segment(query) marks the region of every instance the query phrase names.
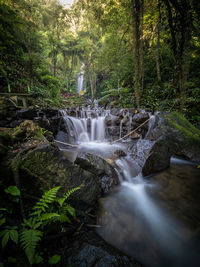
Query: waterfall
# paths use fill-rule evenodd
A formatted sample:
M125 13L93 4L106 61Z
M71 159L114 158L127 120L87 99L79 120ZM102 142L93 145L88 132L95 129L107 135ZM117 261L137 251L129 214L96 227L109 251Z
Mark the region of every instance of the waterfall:
M68 111L66 110L62 110L60 111L62 115L63 119L65 123L66 130L68 134L70 140L74 142L91 142L93 141L98 142L102 142L106 140L106 135L105 118L109 115L109 111L96 110L92 110L82 109L79 113L80 113L80 117L78 117L78 113L76 112L76 117L75 117L68 115Z
M82 94L84 87L84 69L85 65L83 62L80 68L80 70L78 74L77 81L77 92L79 95Z
M159 266L166 267L179 267L198 266L194 264L196 255L192 255L187 256L188 251L192 254L190 244L188 241L190 233L187 232L182 225L171 216L166 209L153 198L154 194L158 198L158 186L146 179L139 173L144 164L144 160L152 147L153 141L140 138L137 142L133 142L130 150L127 149L129 144L125 142L121 142L111 145L109 141L105 120L111 117L110 112L102 109L96 105L94 109L83 108L70 110L64 109L60 111L64 122L66 139L62 141L80 144L81 151L94 154L107 160L112 159L114 168L118 176L120 185L113 194L110 194L108 198L104 198L103 208L106 223L96 231L107 241L120 249L129 255L138 259L148 267L155 267ZM125 130L131 131L132 118L130 114L123 114L123 118L118 128L121 137L123 133L123 125ZM148 125L148 129L146 137L150 134L156 123L156 116L151 116ZM121 157L115 152L122 150L127 154ZM103 224L101 222L104 218L99 218L99 224ZM176 159L180 165L182 161ZM74 158L70 159L73 163Z

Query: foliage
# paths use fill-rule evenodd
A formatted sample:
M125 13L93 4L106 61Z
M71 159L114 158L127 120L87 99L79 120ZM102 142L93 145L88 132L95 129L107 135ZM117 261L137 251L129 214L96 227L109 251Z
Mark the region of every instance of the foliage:
M4 230L0 232L0 237L2 237L2 248L4 248L7 244L8 240L10 239L17 244L18 244L18 233L16 229L18 228L15 226L6 226Z
M37 254L36 251L42 238L48 233L46 226L50 224L54 224L56 221L62 223L66 222L71 223L69 216L72 218L76 216L75 211L66 201L72 193L80 189L80 187L74 188L65 193L61 197L57 197L57 194L60 188L61 187L55 187L45 192L32 208L32 212L29 214L28 219L24 219L24 220L20 227L19 234L20 243L28 259L30 266L34 263L41 263L42 259L41 255ZM18 246L18 226L10 226L6 225L6 219L0 216L1 220L0 221L1 225L5 225L3 231L0 232L0 236L2 239L2 248L5 248L9 240L13 241ZM9 194L13 194L19 196L20 192L15 186L10 186L4 190ZM53 255L49 260L49 264L56 264L60 259L60 255ZM1 208L1 210L6 210L5 208Z
M48 263L51 265L57 264L60 260L61 256L56 254L54 255L49 259Z
M112 1L108 0L84 1L78 1L70 8L64 8L57 0L45 1L32 0L8 1L2 0L0 6L0 39L4 41L0 42L0 74L1 90L7 93L9 85L12 92L27 92L31 88L31 93L42 106L57 106L61 103L59 96L60 92L76 95L76 79L82 63L84 63L84 86L87 96L93 98L100 98L100 102L105 103L109 101L113 105L124 107L130 107L134 106L136 89L135 82L136 76L140 75L137 87L140 92L140 100L141 106L153 109L174 110L181 108L182 112L194 123L199 124L200 96L199 82L200 60L199 8L195 1L188 0L182 1L161 0L128 1ZM140 61L138 66L140 73L136 73L137 54L134 54L135 42L133 4L137 2L144 5L140 15L140 45L138 55ZM65 106L76 106L81 105L83 101L76 101L71 97L62 102ZM128 88L127 93L114 94L112 88ZM157 71L160 70L160 78Z
M10 186L4 190L7 194L11 194L13 196L20 196L20 190L15 186Z

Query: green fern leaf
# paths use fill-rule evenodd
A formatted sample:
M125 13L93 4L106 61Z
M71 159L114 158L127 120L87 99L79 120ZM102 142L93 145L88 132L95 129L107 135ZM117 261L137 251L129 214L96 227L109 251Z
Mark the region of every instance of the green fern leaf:
M49 206L48 204L51 204L54 200L55 202L56 196L56 195L59 189L60 189L60 185L59 187L52 188L52 189L44 193L42 197L36 204L33 208L34 211L35 209L38 213L37 214L39 215L42 213L40 212L45 212L46 210ZM37 213L33 213L35 214Z
M71 221L67 216L66 214L62 214L58 217L54 218L54 221L58 221L62 223L64 222L71 223Z
M32 229L26 230L28 229L23 229L20 235L20 239L21 245L25 252L30 264L33 264L34 255L35 253L35 249L39 241L40 241L43 234L42 232L38 230Z
M75 209L69 205L65 207L67 208L66 211L73 217L75 217L76 216Z
M46 221L54 219L55 217L59 217L60 215L56 213L44 213L46 214L42 214L40 217L41 222L42 221Z
M63 197L61 198L59 198L56 200L62 208L63 204L68 197L73 193L78 190L80 190L80 187L76 187L72 189L65 193Z

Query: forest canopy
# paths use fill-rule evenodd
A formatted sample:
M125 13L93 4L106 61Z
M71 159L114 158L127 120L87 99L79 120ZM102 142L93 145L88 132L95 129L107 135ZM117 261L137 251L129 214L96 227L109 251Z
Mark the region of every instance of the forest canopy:
M135 106L163 110L179 110L185 113L193 122L200 123L200 15L200 4L198 0L101 0L76 0L72 6L61 5L58 0L0 0L0 76L1 92L29 92L36 97L57 99L61 93L76 94L76 81L80 68L84 63L84 89L86 89L86 95L93 99L98 98L102 104L110 103L114 106L129 107Z

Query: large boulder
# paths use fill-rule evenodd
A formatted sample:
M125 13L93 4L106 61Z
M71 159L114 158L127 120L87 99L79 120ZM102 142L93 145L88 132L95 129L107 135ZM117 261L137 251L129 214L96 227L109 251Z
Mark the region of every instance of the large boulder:
M200 131L196 128L181 114L177 112L173 112L171 113L157 113L155 120L155 124L147 134L145 138L146 139L151 141L155 141L161 138L164 140L165 144L170 152L171 155L175 155L183 157L192 161L199 162L200 160Z
M75 161L75 164L79 165L82 169L86 170L100 177L101 177L101 186L103 193L107 193L111 191L117 184L119 184L118 176L114 168L114 161L112 162L108 160L107 161L104 159L96 155L89 153L79 153Z
M131 149L130 148L132 157L138 166L140 171L141 171L144 176L163 170L170 166L170 157L171 155L168 147L166 144L165 139L159 138L159 139L155 141L151 141L143 139L140 139Z
M146 135L144 139L140 139L137 144L132 146L130 149L132 156L141 170L145 176L162 170L170 166L170 157L174 155L182 157L195 162L200 162L200 131L193 126L187 119L177 112L173 112L171 113L158 113L149 121L148 130Z
M41 195L40 188L44 189L48 189L57 186L61 186L63 191L68 191L68 190L78 186L82 186L80 190L73 194L75 199L79 201L83 202L89 205L93 205L101 194L101 181L99 176L93 173L83 169L78 165L73 163L66 159L62 152L55 147L47 144L36 147L33 151L32 151L23 156L20 166L21 174L22 178L23 176L22 186L29 189L37 195Z

